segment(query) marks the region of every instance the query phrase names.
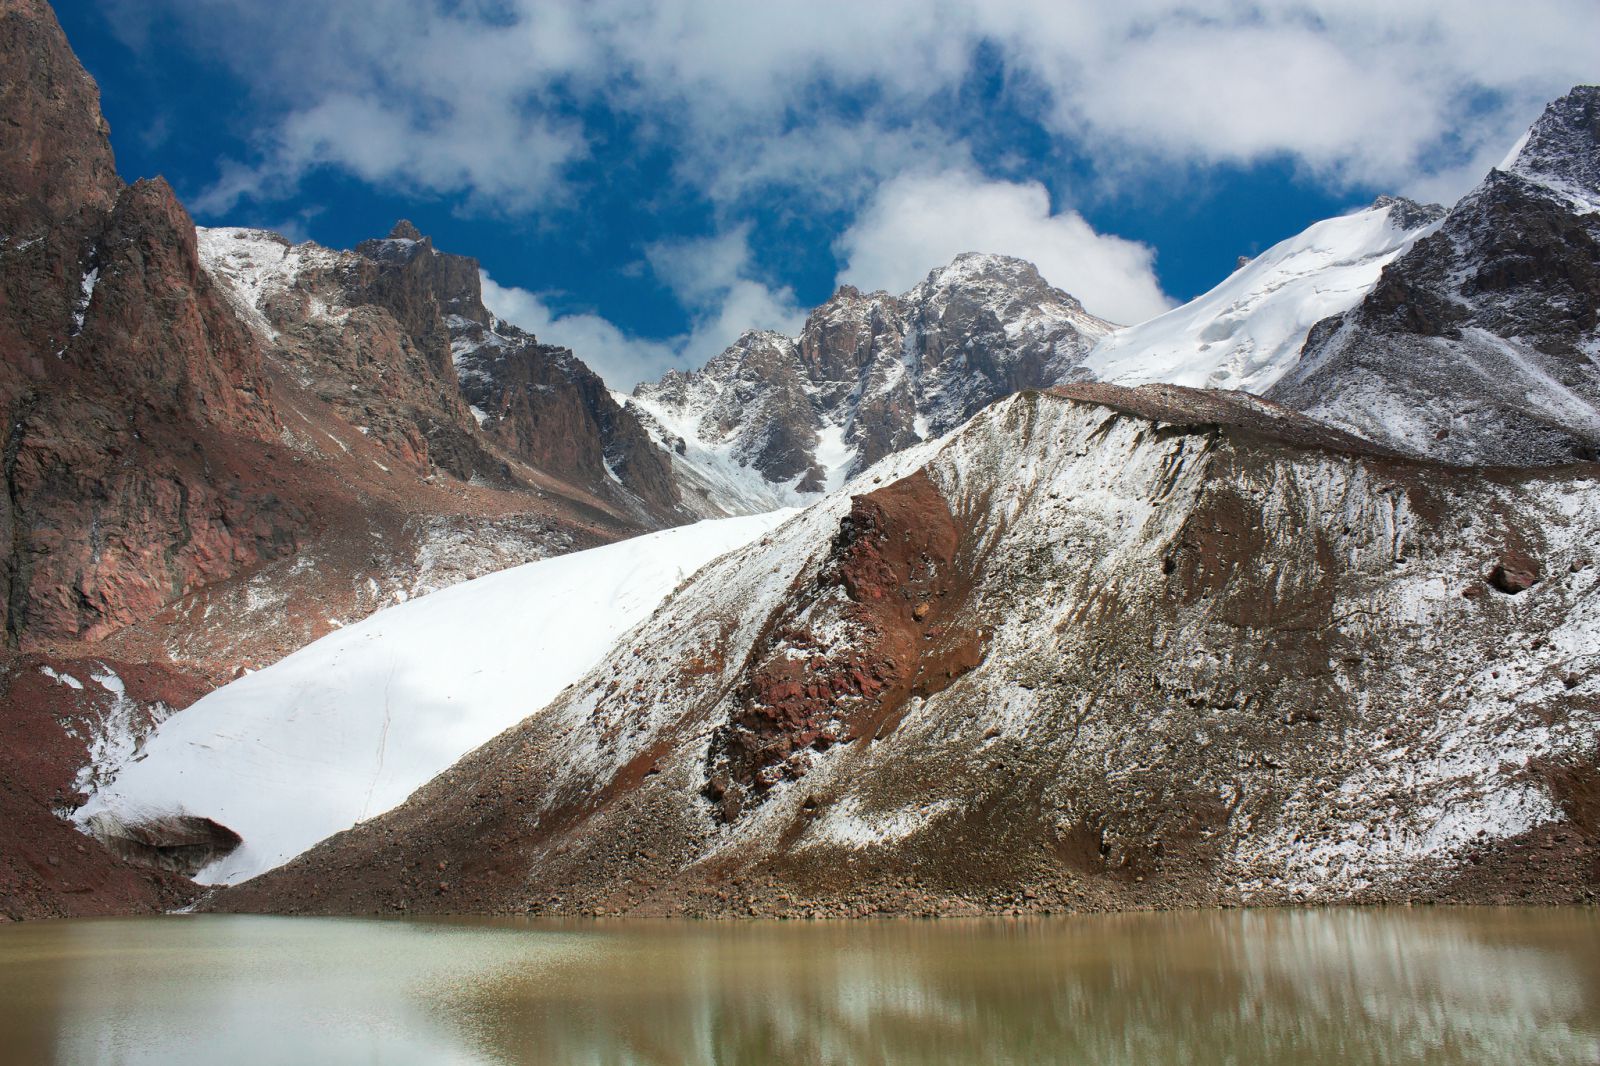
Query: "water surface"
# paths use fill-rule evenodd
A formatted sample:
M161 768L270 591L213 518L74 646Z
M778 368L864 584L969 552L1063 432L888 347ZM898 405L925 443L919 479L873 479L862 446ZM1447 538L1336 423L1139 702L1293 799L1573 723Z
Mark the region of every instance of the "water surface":
M1377 1064L1600 1063L1600 913L1593 910L1395 910L1191 913L996 921L793 923L382 921L211 916L43 922L0 928L0 1061L23 1063L966 1063Z

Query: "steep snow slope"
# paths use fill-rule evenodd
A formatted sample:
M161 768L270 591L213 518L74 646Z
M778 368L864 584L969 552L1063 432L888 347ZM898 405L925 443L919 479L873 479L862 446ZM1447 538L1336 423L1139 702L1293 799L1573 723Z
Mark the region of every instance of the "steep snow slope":
M1163 382L1199 388L1236 389L1264 393L1297 362L1308 332L1317 322L1355 306L1377 284L1382 268L1436 226L1444 211L1385 196L1365 210L1320 222L1245 263L1220 285L1194 300L1159 317L1113 333L1098 344L1082 363L1081 376L1123 385Z
M946 438L894 456L763 539L715 563L542 713L480 748L395 810L218 899L220 908L343 912L375 909L834 914L1403 899L1577 899L1599 886L1600 704L1600 496L1594 467L1530 473L1465 470L1409 459L1251 396L1150 386L1135 391L1099 384L1009 397Z
M802 507L816 500L816 495L799 492L794 485L770 482L740 460L736 441L709 441L697 433L693 421L685 421L680 414L645 397L614 392L616 402L634 414L660 448L671 457L674 476L687 505L703 514L755 514L782 507Z
M106 840L161 845L162 823L207 818L243 837L243 844L198 871L201 883L231 883L260 874L334 832L386 811L468 751L540 708L603 656L623 632L648 616L683 579L710 560L767 533L788 515L776 514L703 522L492 574L394 607L325 637L275 665L218 690L165 722L108 786L101 788L74 817Z

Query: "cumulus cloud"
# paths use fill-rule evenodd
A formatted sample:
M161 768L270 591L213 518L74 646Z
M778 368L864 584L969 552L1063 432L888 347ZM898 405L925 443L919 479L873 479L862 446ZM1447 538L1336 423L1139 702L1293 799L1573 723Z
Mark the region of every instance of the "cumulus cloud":
M797 333L805 318L790 287L771 285L759 279L749 244L750 226L741 225L710 237L653 244L646 253L656 276L664 281L691 313L694 328L682 340L682 350L690 365L700 365L732 343L743 332L752 329Z
M1510 145L1549 98L1597 75L1592 43L1600 33L1600 8L1584 0L1538 0L1513 6L1489 0L1288 0L1278 3L1227 2L1200 6L1177 0L1126 0L1115 5L1029 0L1000 0L985 5L976 32L997 45L1012 68L1027 73L1042 89L1046 122L1057 135L1078 141L1102 165L1114 169L1130 153L1191 164L1242 163L1285 157L1300 163L1308 175L1338 188L1357 182L1403 192L1457 171L1450 193L1457 196L1483 175L1462 170L1489 144Z
M976 251L1011 255L1034 262L1048 282L1076 296L1090 312L1120 323L1139 322L1171 307L1154 274L1154 252L1146 245L1098 233L1073 211L1052 212L1049 195L1042 185L988 180L970 171L950 171L936 174L903 176L883 185L837 244L844 265L839 279L864 289L907 290L922 279L932 267L947 263L961 252Z
M265 7L250 0L115 0L127 39L153 41L151 22L171 17L218 61L232 65L273 104L248 181L236 170L217 185L216 196L274 193L320 165L343 168L363 179L475 196L486 206L528 207L561 192L563 166L584 154L595 134L571 117L574 103L634 115L671 142L688 177L714 193L749 195L762 180L809 180L819 192L851 179L856 167L882 168L881 153L855 132L917 128L923 143L960 142L959 126L973 120L954 95L984 48L1034 91L1041 122L1111 166L1129 150L1202 163L1289 156L1326 181L1410 187L1474 162L1487 144L1509 145L1546 99L1597 74L1592 42L1600 38L1600 9L1590 0L1453 0L1311 0L1195 6L1183 0L1127 0L1112 6L1085 0L838 0L753 4L724 0L510 0L492 5L393 0L338 4L292 0Z
M641 381L657 379L669 369L699 366L726 348L746 329L769 329L795 334L805 320L790 288L770 286L754 277L746 226L709 237L652 245L648 257L656 274L690 311L691 329L665 340L636 337L596 313L560 314L551 309L549 298L517 287L500 285L486 273L481 274L484 302L496 315L529 331L546 343L569 346L612 387L626 392Z
M481 273L483 302L495 315L528 331L544 343L569 347L612 388L627 391L640 381L656 379L670 369L684 366L679 343L636 337L595 313L559 314L550 307L545 297L515 286L502 286L486 273Z

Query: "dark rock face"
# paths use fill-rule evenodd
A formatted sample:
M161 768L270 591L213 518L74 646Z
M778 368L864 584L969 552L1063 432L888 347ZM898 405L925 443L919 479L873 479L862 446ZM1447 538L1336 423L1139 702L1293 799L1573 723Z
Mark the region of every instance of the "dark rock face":
M0 4L0 61L8 75L0 86L0 111L7 135L0 143L0 172L6 179L0 190L0 236L12 247L47 224L63 224L84 215L92 217L109 212L122 188L109 144L109 127L100 112L98 88L74 56L47 0L3 0Z
M1487 576L1488 582L1499 591L1509 594L1515 594L1527 591L1540 580L1540 568L1537 562L1521 551L1509 550L1492 568Z
M439 380L454 384L467 404L483 413L482 430L496 443L532 467L589 486L604 495L613 481L643 502L647 513L664 522L678 518L678 497L668 462L634 417L616 403L600 378L566 349L540 344L532 335L494 317L482 303L478 261L440 252L407 221L400 221L387 239L362 242L356 254L381 266L374 278L351 283L348 298L352 304L375 303L391 311L420 349L430 353L430 369Z
M538 343L533 336L492 316L486 325L471 318L451 321L461 391L471 405L486 414L483 430L509 451L533 465L563 477L602 486L610 479L641 499L651 511L669 521L678 517L680 500L668 457L653 441L633 413L619 405L601 379L567 349ZM471 280L475 289L478 281L475 265Z
M819 489L827 473L814 458L819 436L806 376L798 362L799 350L793 341L779 334L764 331L748 333L697 373L669 372L656 386L641 386L637 393L672 411L692 411L705 402L705 382L715 380L721 388L694 428L699 435L735 440L733 458L768 481L782 483L803 479L811 492Z
M214 900L219 909L323 913L471 910L659 914L954 913L1195 905L1414 900L1573 902L1600 888L1600 827L1594 816L1594 750L1600 739L1600 602L1590 556L1600 528L1595 466L1546 471L1469 470L1405 457L1255 398L1169 387L1130 390L1095 384L1001 400L874 492L822 501L761 542L714 564L546 710L471 755L397 808ZM1515 571L1511 544L1546 575L1517 595L1460 595L1495 559ZM448 895L436 887L441 862L450 868Z
M1440 227L1387 267L1378 285L1356 309L1318 324L1306 342L1301 363L1268 393L1275 400L1410 451L1462 463L1553 464L1594 459L1600 451L1600 248L1600 87L1580 87L1549 106L1514 159L1451 209Z
M819 492L890 454L954 428L984 406L1019 389L1044 386L1066 378L1094 341L1113 327L1086 313L1074 298L1049 286L1030 263L1001 256L966 254L901 297L844 286L809 316L798 339L769 332L751 332L697 372L671 372L658 383L639 386L633 398L655 418L659 440L687 440L691 460L697 447L726 456L766 484L802 494Z
M1371 203L1373 208L1390 208L1390 221L1396 228L1409 231L1425 227L1441 220L1447 212L1442 206L1430 203L1424 204L1404 197L1380 195Z
M656 527L683 519L668 462L632 414L619 406L597 376L567 350L539 344L533 336L495 318L482 303L478 263L467 257L440 252L408 222L400 222L388 238L363 241L352 254L308 244L295 246L267 231L208 229L202 238L210 268L230 283L241 305L263 316L285 358L318 384L320 396L366 433L386 444L395 458L425 477L436 468L456 478L517 488L547 476L572 484L640 524Z

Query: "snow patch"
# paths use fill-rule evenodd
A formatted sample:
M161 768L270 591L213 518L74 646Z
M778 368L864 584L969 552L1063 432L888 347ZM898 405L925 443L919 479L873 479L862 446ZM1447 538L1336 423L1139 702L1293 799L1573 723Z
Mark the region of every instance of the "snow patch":
M857 796L849 796L831 808L807 833L800 846L832 845L858 849L902 841L926 829L942 815L960 809L958 804L949 799L883 812L865 812Z
M54 681L76 690L83 690L84 686L82 682L72 675L60 672L49 666L40 666L40 673Z
M146 707L128 698L124 682L112 669L102 665L91 673L91 679L111 696L110 704L96 706L87 741L88 762L77 773L73 786L80 792L88 792L103 786L117 775L139 752L141 743L152 728L171 713L164 704L156 703Z

